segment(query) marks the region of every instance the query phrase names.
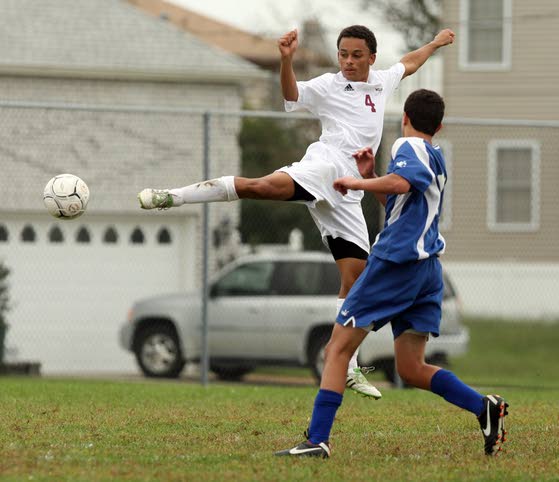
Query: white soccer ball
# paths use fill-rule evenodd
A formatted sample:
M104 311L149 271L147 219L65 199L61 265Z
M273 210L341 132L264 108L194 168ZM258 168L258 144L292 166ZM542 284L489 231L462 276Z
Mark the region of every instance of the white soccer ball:
M77 176L70 174L61 174L50 179L44 189L43 200L49 214L57 218L66 219L75 219L83 214L88 204L90 194L89 189L85 182Z

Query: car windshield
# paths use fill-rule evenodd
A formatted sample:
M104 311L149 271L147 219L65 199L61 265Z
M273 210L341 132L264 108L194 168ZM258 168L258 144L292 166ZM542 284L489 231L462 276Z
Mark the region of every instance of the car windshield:
M301 262L281 261L277 265L272 284L272 289L274 293L279 295L300 296L337 295L339 288L339 276L336 264L332 262L321 262L305 261Z
M223 276L214 286L213 294L219 296L260 296L270 294L270 286L274 265L270 262L256 262L241 265Z

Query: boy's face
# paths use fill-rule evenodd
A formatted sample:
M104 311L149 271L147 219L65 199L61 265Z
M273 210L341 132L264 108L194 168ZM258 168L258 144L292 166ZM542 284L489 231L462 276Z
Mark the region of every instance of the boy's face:
M373 64L376 58L376 54L371 53L364 39L348 37L343 37L340 42L338 50L338 60L342 73L347 80L359 82L363 82L367 81L369 74L369 69Z

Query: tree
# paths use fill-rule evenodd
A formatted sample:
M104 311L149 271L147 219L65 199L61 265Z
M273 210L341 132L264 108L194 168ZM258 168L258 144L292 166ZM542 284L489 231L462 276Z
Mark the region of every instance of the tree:
M308 145L316 140L320 134L320 127L317 121L299 120L278 121L274 119L258 118L244 118L239 141L242 151L242 175L248 177L259 177L272 172L278 168L301 159ZM288 242L291 231L296 228L303 232L304 248L308 250L318 250L325 249L319 232L311 218L305 205L299 203L250 200L242 200L240 231L243 243L252 245L271 243L284 244ZM378 223L380 206L372 194L366 193L362 205L369 229L370 239L374 239L379 229ZM377 154L379 159L383 156L378 149Z
M431 41L440 29L440 19L442 0L362 0L363 7L369 9L378 9L381 13L398 31L402 33L406 43L407 50L414 50L422 46Z
M261 118L244 118L239 140L242 151L242 175L246 177L258 177L272 173L276 169L301 159L308 145L319 137L318 123L305 120L280 120ZM304 205L296 203L250 200L242 200L240 231L243 243L254 245L270 243L286 244L293 229L298 228L303 232L305 249L322 249L323 247L319 234Z
M7 278L10 273L9 269L0 261L0 365L2 365L4 357L4 347L5 335L8 327L6 319L6 314L9 310L9 293L7 281Z

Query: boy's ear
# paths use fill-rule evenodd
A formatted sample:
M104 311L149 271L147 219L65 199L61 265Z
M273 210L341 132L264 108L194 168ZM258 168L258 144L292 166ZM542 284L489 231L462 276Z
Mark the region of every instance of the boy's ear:
M443 126L442 122L441 124L439 124L435 131L435 133L439 132L443 127Z

